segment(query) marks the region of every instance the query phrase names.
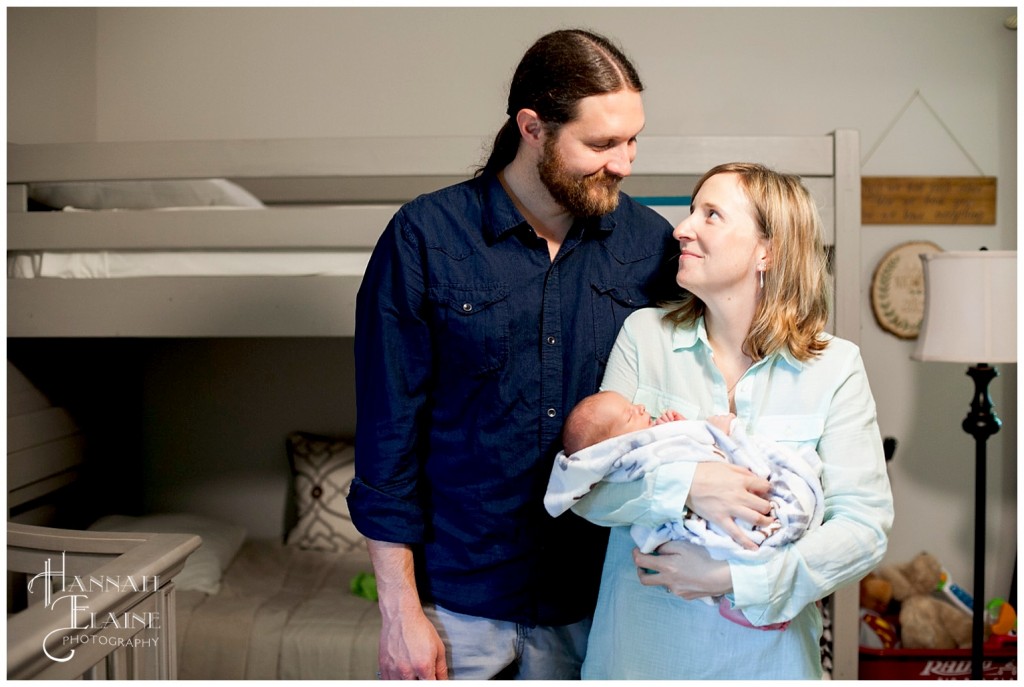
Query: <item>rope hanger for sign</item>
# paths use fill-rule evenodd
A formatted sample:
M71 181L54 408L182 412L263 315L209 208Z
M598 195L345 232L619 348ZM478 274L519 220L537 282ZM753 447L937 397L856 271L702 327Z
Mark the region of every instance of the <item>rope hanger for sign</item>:
M869 151L862 161L861 166L863 168L915 100L920 100L968 160L978 173L979 176L986 176L980 167L943 120L921 93L919 89L915 89L911 96L890 124L883 132L879 139Z
M924 96L916 89L861 162L862 169L885 140L915 100L919 99L978 173L973 176L861 176L861 224L921 224L990 225L996 223L996 202L997 178L987 176Z

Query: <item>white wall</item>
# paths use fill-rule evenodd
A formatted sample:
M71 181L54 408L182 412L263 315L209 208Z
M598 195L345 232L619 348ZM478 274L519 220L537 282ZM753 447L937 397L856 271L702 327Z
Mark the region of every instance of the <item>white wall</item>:
M570 8L124 9L67 10L8 9L8 139L14 142L334 136L492 134L501 123L506 85L523 50L539 35L554 28L583 25L614 36L633 57L646 84L647 134L818 134L844 127L861 131L863 156L881 142L863 168L867 175L985 175L999 177L996 226L865 226L862 253L864 285L884 252L903 241L930 240L947 249L1016 249L1016 33L1002 26L1013 7L982 8ZM888 560L901 561L925 548L941 557L957 581L968 585L972 579L973 440L960 429L973 389L960 366L911 362L912 342L899 340L877 327L865 294L861 342L878 405L882 433L900 440L891 471L898 512ZM1007 595L1016 555L1016 365L1003 365L992 392L1004 429L989 442L988 596ZM936 113L918 99L883 137L916 89Z
M96 11L89 9L36 8L31 10L8 9L7 60L8 142L71 142L94 139L97 127L95 100L97 81Z

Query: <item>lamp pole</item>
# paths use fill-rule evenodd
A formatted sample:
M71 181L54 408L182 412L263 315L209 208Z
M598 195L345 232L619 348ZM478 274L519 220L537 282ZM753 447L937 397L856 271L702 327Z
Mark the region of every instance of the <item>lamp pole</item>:
M1002 422L994 412L988 390L989 384L998 374L995 368L985 363L980 363L969 368L966 374L974 380L975 392L970 411L962 423L963 430L975 437L976 447L975 519L974 538L974 576L972 642L972 680L983 680L984 640L984 605L986 490L986 445L988 438L999 431Z

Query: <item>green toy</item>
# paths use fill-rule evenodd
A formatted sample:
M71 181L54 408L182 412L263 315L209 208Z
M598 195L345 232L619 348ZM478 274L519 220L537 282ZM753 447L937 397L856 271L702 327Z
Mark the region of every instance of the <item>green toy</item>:
M350 589L353 594L373 602L378 601L378 595L376 581L374 575L367 573L361 572L354 577L350 583Z

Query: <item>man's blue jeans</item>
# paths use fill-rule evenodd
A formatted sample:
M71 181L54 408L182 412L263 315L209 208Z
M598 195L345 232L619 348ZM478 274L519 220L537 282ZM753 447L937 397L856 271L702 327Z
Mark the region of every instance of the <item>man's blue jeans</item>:
M557 679L580 680L580 667L584 658L591 623L590 619L566 626L544 626L530 627L507 621L501 621L456 613L429 603L423 610L437 629L446 647L449 678L482 680L490 678L540 680Z

